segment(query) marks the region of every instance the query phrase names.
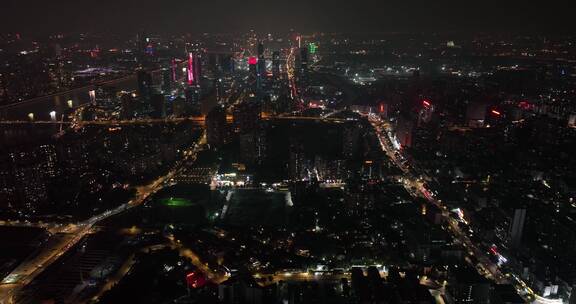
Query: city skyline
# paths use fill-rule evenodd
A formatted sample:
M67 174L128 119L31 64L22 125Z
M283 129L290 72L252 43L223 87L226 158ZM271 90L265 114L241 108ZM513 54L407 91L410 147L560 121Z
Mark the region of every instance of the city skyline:
M576 304L576 157L576 34L568 24L570 11L565 7L524 3L392 2L361 0L343 3L295 0L287 2L110 1L89 2L65 0L54 3L12 0L0 3L0 263L0 304L73 303L168 303L217 304Z
M432 2L415 0L399 2L364 0L334 4L329 1L312 1L296 0L271 4L264 1L233 2L227 1L194 2L173 0L164 3L152 0L130 1L118 1L104 0L95 2L73 1L59 1L54 3L32 0L19 1L9 0L0 4L1 18L0 24L4 30L27 33L53 33L73 31L103 31L122 34L144 30L164 32L187 33L244 31L253 29L267 31L282 31L292 28L299 31L387 32L394 31L534 31L544 33L572 33L568 3L543 4L523 1L509 1L505 2L487 1L473 3L457 1Z

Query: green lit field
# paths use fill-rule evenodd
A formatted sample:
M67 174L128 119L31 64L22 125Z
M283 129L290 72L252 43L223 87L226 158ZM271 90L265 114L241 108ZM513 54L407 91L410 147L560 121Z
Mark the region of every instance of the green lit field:
M160 204L167 206L174 207L188 207L193 205L193 204L190 200L182 198L165 198L160 200Z

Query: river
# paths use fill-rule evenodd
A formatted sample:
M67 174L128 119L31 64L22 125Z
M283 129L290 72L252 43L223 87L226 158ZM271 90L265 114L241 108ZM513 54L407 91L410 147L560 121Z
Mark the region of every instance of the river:
M50 120L50 113L54 110L56 118L60 118L62 114L69 112L70 108L76 108L90 102L91 100L89 92L95 89L96 85L91 85L75 89L50 95L31 99L17 103L0 107L0 120L21 121L28 120L29 113L33 113L36 121L46 121ZM98 85L114 87L119 90L131 91L137 89L137 82L136 73L122 78L107 81L99 82ZM156 70L152 72L154 83L159 83L161 76L161 70Z

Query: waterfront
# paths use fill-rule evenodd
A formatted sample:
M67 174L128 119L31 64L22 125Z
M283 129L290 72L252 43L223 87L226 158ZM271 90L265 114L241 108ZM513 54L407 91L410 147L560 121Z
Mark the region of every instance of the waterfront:
M0 120L23 121L29 120L29 114L34 113L34 119L40 121L48 121L52 118L50 112L55 111L55 117L59 119L64 115L70 112L70 110L81 106L91 102L90 91L93 91L98 85L104 86L113 87L119 90L129 91L136 90L137 84L136 74L132 74L121 78L101 82L97 84L82 87L46 96L39 97L13 104L2 106L0 108ZM160 69L152 72L154 80L158 81L160 74Z

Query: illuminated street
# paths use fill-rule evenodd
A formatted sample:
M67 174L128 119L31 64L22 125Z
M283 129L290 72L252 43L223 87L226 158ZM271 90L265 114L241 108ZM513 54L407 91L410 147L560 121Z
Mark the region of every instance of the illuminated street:
M199 141L197 145L186 154L186 158L175 164L174 169L147 185L138 187L136 196L127 203L116 208L95 216L85 221L69 227L65 227L55 233L64 234L64 237L56 244L49 248L45 248L32 260L26 261L9 274L0 284L0 303L14 303L13 297L24 287L31 282L38 275L65 253L74 246L88 234L92 232L92 228L100 222L108 218L116 215L138 206L145 202L147 198L163 188L176 175L181 171L181 164L187 161L194 161L196 154L203 148L206 139L204 135Z

